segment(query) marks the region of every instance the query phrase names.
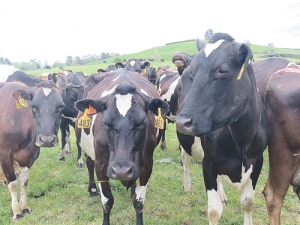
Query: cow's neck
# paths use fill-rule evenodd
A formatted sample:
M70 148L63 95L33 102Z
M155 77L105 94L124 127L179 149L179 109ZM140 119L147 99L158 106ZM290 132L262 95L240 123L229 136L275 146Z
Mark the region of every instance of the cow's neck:
M260 126L262 111L263 110L261 101L259 96L256 92L251 99L250 97L248 104L247 109L244 115L235 122L234 123L230 125L230 130L234 140L238 146L242 148L245 146L249 146L252 140L258 131L258 130Z

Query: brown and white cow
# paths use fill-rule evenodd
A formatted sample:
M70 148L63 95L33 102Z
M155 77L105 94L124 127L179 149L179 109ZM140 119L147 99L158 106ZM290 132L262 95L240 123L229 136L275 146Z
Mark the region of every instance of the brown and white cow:
M31 168L34 162L38 158L40 151L40 147L52 147L58 144L57 132L59 128L61 116L64 105L62 97L63 91L56 86L52 81L42 81L37 87L33 88L17 82L4 82L0 83L0 118L1 116L0 125L0 164L11 195L12 202L11 207L13 220L20 218L26 213L32 212L27 202L26 189L28 184L28 180ZM18 199L18 179L20 184L21 193L20 202Z
M156 118L159 114L164 115L169 109L167 103L161 100L159 94L153 85L145 79L139 79L140 73L131 72L126 69L120 69L111 72L93 88L85 99L77 102L76 107L82 112L78 114L78 119L76 131L77 139L83 149L95 163L96 174L98 179L104 216L103 220L103 224L109 224L109 216L114 202L109 183L109 179L120 180L126 188L131 188L131 198L135 207L137 224L143 224L142 216L146 191L149 179L152 172L153 160L153 152L159 140L158 129L154 126L157 123ZM159 123L164 123L160 119Z

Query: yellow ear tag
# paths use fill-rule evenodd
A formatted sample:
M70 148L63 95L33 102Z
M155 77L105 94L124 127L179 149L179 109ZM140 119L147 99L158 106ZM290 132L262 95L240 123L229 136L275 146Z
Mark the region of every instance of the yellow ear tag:
M240 71L238 76L237 79L238 80L240 80L244 71L244 68L245 64L243 64Z
M24 107L28 107L28 103L27 102L24 98L20 97L19 96L18 102L17 100L16 105L17 109L24 108Z
M143 69L143 73L146 74L146 69L147 68Z
M164 129L164 120L161 115L161 108L158 108L158 115L155 122L155 128L162 129Z
M88 114L88 109L85 109L84 114L83 116L78 119L78 128L90 128L91 124L91 119L88 117L87 112Z

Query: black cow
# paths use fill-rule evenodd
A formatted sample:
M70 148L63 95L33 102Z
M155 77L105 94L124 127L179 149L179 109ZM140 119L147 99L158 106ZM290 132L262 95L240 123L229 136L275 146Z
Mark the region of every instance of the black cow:
M252 224L252 213L255 188L263 162L263 152L267 145L270 137L270 130L267 119L257 88L251 63L252 59L252 52L247 45L237 43L229 34L216 33L204 49L197 53L189 68L189 73L182 77L181 94L183 99L176 123L178 132L201 137L202 145L204 150L203 169L205 184L208 196L208 216L210 224L217 224L222 214L223 208L218 192L217 175L226 175L234 185L236 190L242 190L241 203L244 214L244 224Z
M98 73L103 72L108 72L119 69L114 65L109 65L105 70L103 69L98 69L97 73L98 71Z
M145 69L150 66L150 63L145 61L143 65L138 59L129 59L125 64L125 66L123 63L119 62L114 65L118 68L125 68L129 71L138 72L138 73L142 73L142 70Z
M155 85L157 76L156 69L153 67L147 67L146 72L147 79L154 85Z
M19 219L31 211L27 201L26 190L28 184L28 180L31 168L34 162L38 158L40 151L40 147L52 147L58 144L57 132L58 132L61 116L64 105L62 97L64 88L59 88L51 81L43 81L33 88L19 82L4 82L0 83L0 101L1 109L0 113L1 117L0 124L1 127L0 132L0 169L2 168L8 188L11 194L12 203L11 206L13 220ZM19 202L17 197L18 189L18 182L21 190L21 197Z
M157 138L157 128L155 128L155 124L160 121L155 122L155 116L158 116L159 112L163 115L169 110L167 103L161 100L159 94L152 84L144 79L139 79L140 74L123 69L119 69L110 73L103 78L99 84L92 88L86 99L77 102L76 107L81 111L86 113L79 113L76 131L77 139L84 150L95 162L95 168L99 184L104 215L103 224L110 224L109 219L114 200L109 185L109 179L120 180L124 186L131 189L131 196L136 212L137 224L143 224L142 215L144 204L147 185L152 171L153 159L153 152L159 140L159 135Z
M62 113L62 117L60 126L62 147L59 156L59 160L65 160L65 154L71 154L71 148L69 134L70 136L70 130L69 126L72 126L75 130L75 125L76 119L78 112L74 105L75 102L83 98L84 88L86 77L82 74L74 72L70 73L70 72L64 76L66 83L66 91L65 89L66 94L63 98L65 105L64 109ZM81 149L77 144L78 151L77 162L79 167L83 167L83 161L81 155Z

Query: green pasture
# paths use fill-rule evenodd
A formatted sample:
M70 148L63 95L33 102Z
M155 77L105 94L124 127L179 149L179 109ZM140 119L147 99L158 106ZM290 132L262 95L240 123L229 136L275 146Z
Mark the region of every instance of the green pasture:
M33 212L17 222L10 222L10 208L11 200L8 188L4 185L0 185L0 224L30 225L35 224L72 224L85 225L101 224L103 217L100 197L90 198L87 191L88 185L87 168L77 168L76 158L77 154L74 133L73 129L71 134L72 154L67 156L65 161L58 161L60 147L48 148L42 148L40 156L33 165L28 188L28 200ZM189 193L184 193L182 185L183 179L183 168L180 163L180 156L174 124L167 124L167 151L162 151L158 146L154 153L154 163L153 172L148 186L144 211L144 225L195 225L208 224L207 213L207 202L201 166L192 159L190 164L193 191ZM111 181L110 183L115 200L114 206L111 213L111 225L135 225L135 211L130 199L130 190L126 190L119 181ZM224 209L220 224L229 225L243 225L243 213L240 206L239 199L240 193L236 193L223 179L224 188L228 198L228 204ZM262 192L268 175L268 162L267 151L265 151L264 166L257 184L255 203L254 201L253 222L257 225L268 224L268 220L264 198ZM283 225L293 225L300 224L300 202L290 187L286 197L281 220ZM161 159L169 159L170 162L166 163Z

